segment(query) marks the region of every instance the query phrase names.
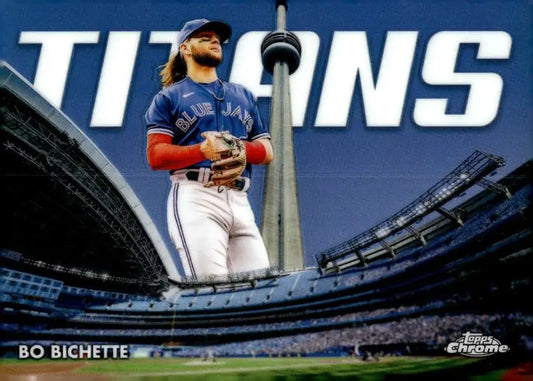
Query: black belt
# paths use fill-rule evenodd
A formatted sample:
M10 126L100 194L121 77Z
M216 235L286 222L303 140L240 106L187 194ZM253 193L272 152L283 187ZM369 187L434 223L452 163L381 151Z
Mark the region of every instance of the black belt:
M246 188L246 180L243 178L239 178L235 180L234 180L232 184L227 186L231 186L230 187L238 190L241 191ZM198 181L199 176L199 172L197 171L187 171L185 175L188 180L194 181ZM212 178L210 174L208 181Z

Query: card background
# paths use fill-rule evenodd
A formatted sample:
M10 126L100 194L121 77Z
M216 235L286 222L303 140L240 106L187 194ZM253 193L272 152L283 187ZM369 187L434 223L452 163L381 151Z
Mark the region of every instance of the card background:
M333 0L328 2L291 0L289 4L288 25L290 30L316 32L320 38L320 48L304 125L294 130L301 216L306 265L314 265L313 254L354 236L391 215L413 200L453 169L476 149L503 156L508 164L491 179L496 180L531 158L533 147L531 129L531 47L530 6L527 1L508 0L478 1L471 0L441 1L405 0L353 1ZM20 1L2 0L0 56L30 81L34 80L40 49L39 45L18 44L21 31L101 31L98 44L77 45L74 50L61 108L99 147L127 180L153 219L171 252L174 252L166 227L165 207L169 184L167 172L153 172L146 162L143 114L160 86L156 68L168 59L169 45L148 43L150 31L178 31L186 20L202 17L225 20L233 27L233 36L224 49L225 59L218 72L222 79L229 79L237 41L245 32L274 30L275 14L273 1L143 1L86 2L70 0L58 1ZM342 128L316 128L314 123L334 31L366 31L375 75L378 69L387 31L419 31L417 45L401 125L397 128L366 128L359 85L355 90L347 126ZM469 89L461 86L429 86L422 81L421 75L427 43L433 34L444 30L503 30L510 34L513 43L509 60L475 60L476 47L467 44L461 51L456 71L475 72L495 72L503 78L504 86L498 117L489 126L478 128L423 128L413 124L412 115L415 98L449 97L449 112L462 113ZM89 126L109 31L142 31L123 126L119 128L93 128ZM249 196L259 222L262 192L262 170L257 170ZM269 98L259 98L258 102L265 124L269 119ZM268 84L272 77L264 75L264 82Z

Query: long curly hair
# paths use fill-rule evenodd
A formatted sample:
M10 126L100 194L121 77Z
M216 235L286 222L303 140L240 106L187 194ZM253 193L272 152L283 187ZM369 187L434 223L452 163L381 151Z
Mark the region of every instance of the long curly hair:
M161 80L163 87L169 86L181 80L187 76L187 68L182 56L179 51L170 57L168 62L165 64L160 72Z

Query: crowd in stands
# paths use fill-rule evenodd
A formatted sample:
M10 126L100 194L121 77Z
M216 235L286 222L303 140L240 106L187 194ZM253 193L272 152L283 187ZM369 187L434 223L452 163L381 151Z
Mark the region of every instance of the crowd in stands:
M101 314L89 314L79 315L71 318L71 322L104 322L110 327L104 330L98 329L58 328L51 330L57 333L94 335L114 334L137 336L153 335L158 336L179 335L186 336L209 335L223 335L247 332L289 331L312 327L328 327L348 323L360 324L382 319L396 319L400 317L416 314L442 306L445 302L437 301L424 306L401 306L397 308L384 308L371 311L366 311L312 319L274 322L270 323L247 325L231 325L219 327L191 328L170 327L166 328L154 328L153 321L136 315L129 322L125 319ZM135 325L128 329L124 329L126 323ZM138 328L143 325L151 329Z
M178 345L171 349L174 356L189 357L203 357L209 350L217 357L234 356L261 357L332 355L338 356L351 355L362 357L368 354L368 346L394 346L400 345L403 349L396 354L410 354L408 346L422 345L440 350L448 343L454 341L467 331L493 336L506 344L512 344L515 351L517 337L525 342L532 340L527 334L532 332L533 322L533 315L516 312L504 314L475 314L469 313L408 317L391 321L334 329L329 329L312 333L295 334L263 339L248 340L209 346L186 346ZM162 342L169 341L168 330L147 329L134 331L141 335L159 335ZM123 335L132 335L133 331L128 329L114 330L95 329L93 333L104 335L111 331ZM16 323L2 323L0 328L5 331L21 329ZM70 332L80 335L86 334L88 330L71 329ZM201 335L204 329L192 329L189 333ZM44 326L35 326L34 328L43 330ZM248 337L255 337L253 333ZM385 309L385 313L391 312Z
M524 324L533 325L533 317L518 313L506 315L501 314L489 315L482 315L466 314L442 316L431 316L415 318L409 318L391 322L374 324L366 326L308 334L305 341L294 343L285 349L290 352L317 352L333 346L352 346L407 343L419 343L443 345L458 338L462 332L470 331L499 336L506 333L510 328Z
M533 316L519 313L485 315L464 314L440 316L436 315L402 319L397 321L311 333L217 345L208 347L218 356L263 356L300 355L304 356L327 353L336 348L346 348L345 354L352 353L356 355L362 355L358 350L363 346L374 345L405 344L408 349L409 344L425 344L429 346L443 347L448 343L457 339L465 332L478 332L496 337L504 342L516 332L524 333L524 327L533 327ZM183 347L178 354L185 357L193 357L202 356L207 347Z

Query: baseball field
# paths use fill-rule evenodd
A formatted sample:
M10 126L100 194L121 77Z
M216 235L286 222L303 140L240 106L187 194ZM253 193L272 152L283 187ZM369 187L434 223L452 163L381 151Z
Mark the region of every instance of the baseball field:
M389 380L502 380L523 380L522 375L529 373L527 365L510 369L505 369L495 366L488 366L487 360L460 358L450 358L401 357L397 358L383 358L378 361L364 362L357 359L343 358L219 358L214 361L203 361L199 359L144 359L88 361L16 360L0 360L0 379L17 381L80 380L159 380L200 380L204 381L255 380L259 381L302 380L347 380L366 381Z

